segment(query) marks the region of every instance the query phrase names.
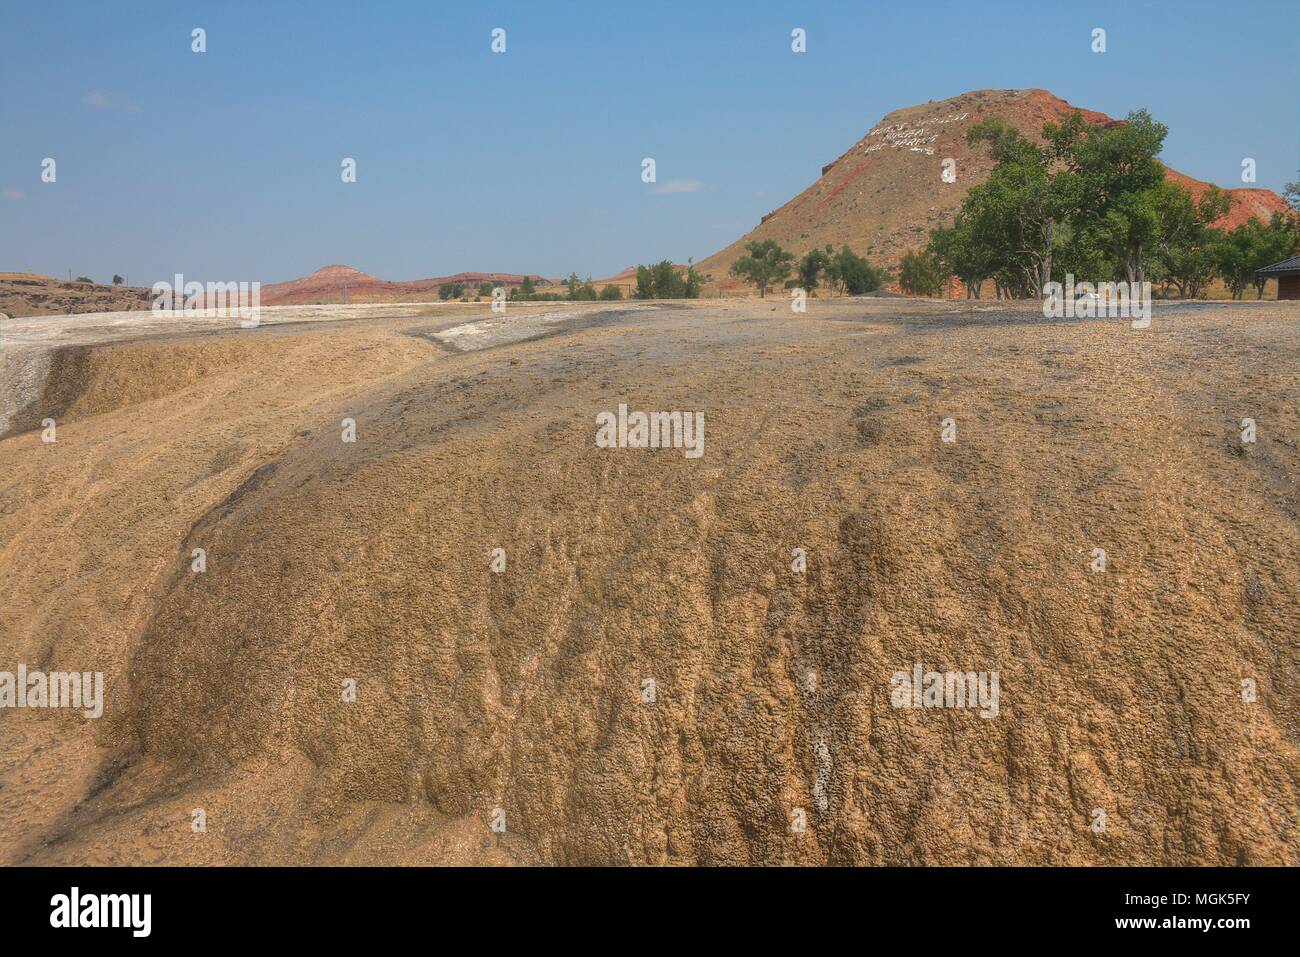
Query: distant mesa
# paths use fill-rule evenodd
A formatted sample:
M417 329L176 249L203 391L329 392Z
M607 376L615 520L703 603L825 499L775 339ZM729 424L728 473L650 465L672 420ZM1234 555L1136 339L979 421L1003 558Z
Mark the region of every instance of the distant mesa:
M128 311L148 308L151 299L149 288L78 281L40 275L28 272L0 272L0 312L14 318L50 315L64 315L98 312Z
M439 286L452 283L464 284L471 298L476 295L478 285L487 282L508 288L520 285L526 277L522 274L469 272L433 278L405 281L383 280L347 265L333 264L322 267L305 277L284 282L265 284L260 288L262 305L316 304L345 302L370 303L437 300ZM553 282L530 273L538 285Z
M525 277L521 274L472 272L412 281L386 281L348 265L332 264L320 268L307 276L289 281L261 285L261 305L282 305L437 301L439 287L448 283L464 283L470 299L476 295L479 284L487 282L508 288L520 285ZM17 272L0 272L0 311L14 317L75 314L149 309L154 301L150 288L81 282ZM539 288L559 282L532 274L533 281ZM215 277L224 281L229 277Z

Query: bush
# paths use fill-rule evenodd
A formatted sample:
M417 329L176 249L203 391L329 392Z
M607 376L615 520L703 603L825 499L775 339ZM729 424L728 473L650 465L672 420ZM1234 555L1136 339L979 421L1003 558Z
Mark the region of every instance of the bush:
M883 285L884 277L882 273L870 265L866 259L856 254L845 245L829 262L828 273L837 284L849 295L860 295L877 290Z
M926 296L938 296L944 287L947 278L937 257L932 253L926 251L914 250L904 256L900 265L899 285L902 290L908 294Z
M828 276L832 261L827 251L817 248L812 248L800 261L797 267L797 278L786 282L786 288L802 288L811 296L818 286L820 278L824 275Z
M607 284L600 292L599 297L601 301L621 300L623 297L621 288L615 285Z
M568 289L567 299L574 301L595 301L598 296L589 276L585 282L580 280L575 273L571 273L569 277L565 280L565 284Z

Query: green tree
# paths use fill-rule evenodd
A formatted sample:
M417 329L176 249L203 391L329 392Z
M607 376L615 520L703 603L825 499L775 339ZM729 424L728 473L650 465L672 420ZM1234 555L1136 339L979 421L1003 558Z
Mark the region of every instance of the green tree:
M1245 223L1225 233L1215 247L1216 264L1218 272L1230 291L1233 299L1242 299L1247 286L1254 284L1257 290L1257 298L1261 298L1266 279L1256 276L1255 270L1287 257L1290 253L1278 251L1293 247L1290 228L1279 212L1275 213L1267 225L1252 217Z
M814 247L800 259L796 270L798 285L811 295L818 286L819 280L831 263L831 258L824 250Z
M989 117L967 131L965 140L973 146L984 146L997 165L986 181L969 190L961 211L965 219L958 237L941 237L941 242L960 242L945 249L952 256L962 255L963 272L971 276L971 283L1002 273L1001 285L1032 289L1036 296L1051 278L1059 223L1069 212L1073 184L1057 169L1085 126L1077 112L1061 123L1044 125L1045 146L1037 145L999 117ZM986 248L977 255L970 244L978 242Z
M1299 213L1300 211L1300 181L1287 183L1284 188L1283 197L1290 206Z
M653 287L656 299L674 299L685 298L685 281L673 263L669 260L663 260L650 267L653 279Z
M570 286L569 299L576 301L596 301L598 296L597 292L590 278L582 282L578 282L575 276L571 275L572 284Z
M477 295L481 297L491 297L493 290L493 284L489 281L483 281L478 284Z
M1244 224L1224 233L1215 244L1213 251L1216 271L1223 280L1233 300L1240 299L1249 278L1247 267L1250 257L1250 248L1251 244L1250 227L1257 220L1253 219Z
M599 296L600 300L606 301L619 300L623 299L621 288L612 284L608 284L601 289Z
M1251 248L1250 279L1256 289L1258 299L1262 299L1264 289L1269 277L1259 275L1257 270L1295 255L1300 246L1300 218L1274 211L1268 224L1261 227L1255 232Z
M906 253L900 264L899 285L904 292L915 295L928 296L937 296L941 293L947 278L943 265L933 253L923 250L913 250Z
M692 299L699 298L701 293L703 284L712 281L712 275L703 274L694 266L693 257L688 259L688 267L683 283L683 292L684 298Z
M985 242L977 232L975 218L960 211L952 227L932 230L928 249L939 261L947 272L956 276L964 285L967 298L980 299L983 283L994 276L998 268L998 249L991 243Z
M1210 226L1231 209L1232 196L1212 185L1196 203L1187 189L1166 179L1149 194L1155 221L1150 247L1150 264L1153 277L1177 287L1181 298L1197 297L1202 287L1214 275L1214 259L1211 249L1222 234Z
M783 249L774 240L750 241L746 244L747 254L739 259L731 266L730 273L754 285L760 293L760 297L765 297L766 289L773 284L781 282L788 277L794 260L793 254Z
M1167 127L1153 119L1145 109L1129 113L1125 122L1108 126L1095 125L1083 127L1081 134L1063 138L1060 152L1066 167L1062 184L1077 231L1094 233L1107 243L1130 282L1145 282L1145 254L1156 237L1159 224L1159 188L1165 179L1165 169L1157 159L1167 133Z
M688 265L685 274L669 260L663 260L650 266L638 265L636 273L636 284L633 295L636 299L667 299L698 298L703 283L712 278L699 273L693 265Z
M649 267L638 265L636 271L636 282L633 295L635 299L655 299L655 286L653 274Z
M1145 111L1132 112L1124 123L1105 126L1088 124L1076 110L1059 122L1043 124L1041 144L1033 141L998 117L987 118L967 131L966 141L985 150L996 165L986 181L969 189L953 225L933 232L927 251L941 269L963 281L969 296L979 295L979 286L991 277L998 297L1040 295L1047 282L1069 271L1101 281L1121 270L1131 281L1143 281L1148 253L1156 246L1171 250L1187 239L1186 226L1193 220L1164 187L1164 169L1156 159L1167 131ZM929 266L913 256L910 277L925 287L932 278Z
M531 276L525 275L519 287L520 297L526 299L535 294L535 287Z
M841 289L849 295L860 295L879 289L884 283L884 274L870 265L866 259L856 254L848 246L844 246L830 259L830 271Z
M122 276L115 273L112 279L112 284L116 286L120 286L125 282Z

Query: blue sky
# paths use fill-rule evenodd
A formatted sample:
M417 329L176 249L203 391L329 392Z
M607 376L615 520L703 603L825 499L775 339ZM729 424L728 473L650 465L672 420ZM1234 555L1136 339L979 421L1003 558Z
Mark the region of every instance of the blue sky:
M707 256L801 190L888 111L981 88L1043 87L1081 106L1119 116L1143 106L1171 128L1163 159L1196 178L1239 187L1242 157L1258 161L1258 185L1280 191L1300 165L1300 4L1293 0L1222 3L954 3L928 2L678 3L419 2L23 3L5 0L0 17L0 269L107 279L116 271L142 286L180 271L197 280L283 280L338 261L390 279L412 279L468 270L607 275L637 262ZM654 156L659 181L692 184L676 192L657 192L640 180L640 162ZM342 157L357 159L357 183L340 182ZM808 53L789 50L793 27L807 30ZM1089 50L1093 27L1107 29L1107 53ZM190 52L193 27L207 30L207 53ZM57 159L57 183L39 180L44 157ZM489 50L493 27L506 29L507 53Z

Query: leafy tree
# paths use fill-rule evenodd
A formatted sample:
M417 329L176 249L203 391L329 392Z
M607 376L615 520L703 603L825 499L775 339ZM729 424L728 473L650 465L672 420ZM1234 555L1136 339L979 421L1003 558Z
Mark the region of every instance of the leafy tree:
M637 272L636 298L648 299L683 298L683 285L670 260L664 260L648 266L638 265Z
M1209 225L1226 215L1232 204L1232 195L1213 186L1206 191L1199 202L1194 202L1190 193L1184 187L1166 180L1152 191L1150 197L1155 220L1151 246L1151 266L1154 277L1178 287L1180 298L1197 297L1202 287L1213 276L1215 263L1212 248L1222 234Z
M733 276L737 276L754 285L760 293L760 297L764 297L768 287L786 279L790 272L794 259L793 254L783 249L774 240L750 241L746 244L747 254L736 261L731 267L730 271Z
M519 287L520 297L527 298L535 294L535 287L531 276L525 275Z
M1222 239L1222 232L1218 230L1207 230L1203 232L1204 240L1197 243L1182 244L1160 252L1158 262L1161 278L1175 286L1181 298L1200 298L1204 286L1212 280L1216 273L1216 246Z
M670 260L663 260L650 266L639 265L636 272L637 277L634 297L640 299L667 299L698 298L703 283L712 278L701 274L691 264L684 275Z
M568 288L567 299L574 301L596 301L598 295L590 277L585 280L580 280L576 274L571 272L563 284Z
M841 284L836 265L833 244L827 242L821 250L826 262L822 268L821 279L833 295L839 294Z
M856 254L848 246L842 246L840 250L831 260L831 271L839 285L848 295L859 295L879 289L885 283L883 274L870 265L866 259Z
M962 207L967 219L959 239L964 240L963 246L950 248L949 253L972 252L966 244L977 241L987 246L982 267L977 269L975 259L963 258L963 272L984 271L991 277L1001 271L1007 284L1041 290L1050 279L1058 225L1069 209L1070 184L1053 166L1062 159L1083 128L1081 118L1076 113L1060 125L1049 124L1043 129L1049 145L1038 146L999 117L989 117L967 131L966 138L971 145L984 145L997 164L986 182L970 189Z
M1252 226L1258 226L1258 221L1253 218L1247 222L1224 234L1214 246L1214 253L1216 270L1227 286L1233 300L1240 299L1249 279L1248 264L1251 258L1252 234Z
M125 282L122 276L115 273L112 279L112 284L116 286L120 286Z
M1068 274L1090 281L1101 281L1118 280L1123 273L1109 243L1094 231L1080 228L1068 220L1064 220L1057 230L1053 264L1052 280L1064 283Z
M1088 124L1077 110L1059 122L1043 124L1041 144L1033 141L999 118L987 118L966 132L969 144L982 147L996 164L987 180L969 190L952 225L933 232L926 253L948 274L958 276L970 296L978 296L981 283L992 278L997 296L1039 296L1047 282L1068 272L1102 281L1121 273L1133 281L1143 282L1148 257L1161 258L1157 271L1171 282L1173 270L1187 273L1182 282L1192 284L1197 270L1205 270L1204 247L1209 243L1203 232L1210 209L1190 208L1165 185L1164 168L1156 159L1167 131L1145 111L1131 112L1125 122L1105 126ZM909 280L932 289L932 268L915 255L909 262Z
M1145 253L1156 238L1159 221L1157 210L1160 200L1157 191L1166 178L1164 168L1157 159L1167 133L1167 127L1153 119L1145 109L1130 113L1123 124L1084 126L1081 135L1066 138L1060 149L1067 170L1063 177L1063 191L1068 197L1072 217L1078 231L1093 231L1109 245L1130 282L1145 282Z
M1296 218L1275 211L1267 225L1253 217L1245 223L1226 233L1214 247L1217 270L1235 299L1242 299L1246 286L1254 284L1258 298L1261 298L1268 277L1257 276L1256 270L1293 255L1300 243Z
M667 299L685 298L685 281L670 260L662 260L651 267L656 298Z
M573 282L570 286L569 299L577 301L596 301L598 297L597 292L590 278L580 283L576 281L576 276L570 276Z
M977 223L974 217L959 212L953 227L932 230L928 248L948 272L957 277L965 287L967 298L980 299L983 282L994 276L998 267L998 251L994 245L983 241L976 229Z
M915 295L930 296L938 296L943 289L947 276L940 260L931 252L923 250L913 250L906 253L900 264L899 285L904 292Z
M478 284L477 295L481 297L488 297L492 295L493 291L493 283L489 281L483 281Z
M1300 218L1274 211L1267 226L1263 226L1256 232L1252 248L1251 281L1255 286L1258 299L1262 299L1264 289L1269 277L1259 275L1256 270L1293 256L1300 247Z
M439 285L439 297L441 300L458 299L465 295L466 286L458 281L453 283L447 283Z
M831 257L821 249L814 247L799 262L797 268L797 275L798 285L811 295L818 285L821 276L831 264Z
M1284 188L1283 197L1290 206L1298 212L1300 212L1300 181L1287 183Z
M699 298L703 284L712 280L712 275L702 274L693 266L693 257L688 259L688 268L684 280L683 288L684 298L692 299Z
M932 232L926 255L938 265L941 276L955 275L963 282L968 297L979 298L984 281L993 280L997 297L1038 295L1056 272L1063 237L1076 234L1068 222L1081 189L1079 178L1070 173L1067 160L1090 128L1077 111L1058 123L1044 124L1042 145L1034 142L999 117L989 117L967 131L966 140L973 146L982 147L997 164L987 180L969 190L952 226ZM909 277L932 289L931 264L913 256Z
M623 298L621 288L612 284L608 284L601 289L599 296L600 300L605 301L620 300Z
M636 272L636 283L633 294L635 299L655 299L655 286L653 274L649 267L638 265Z

